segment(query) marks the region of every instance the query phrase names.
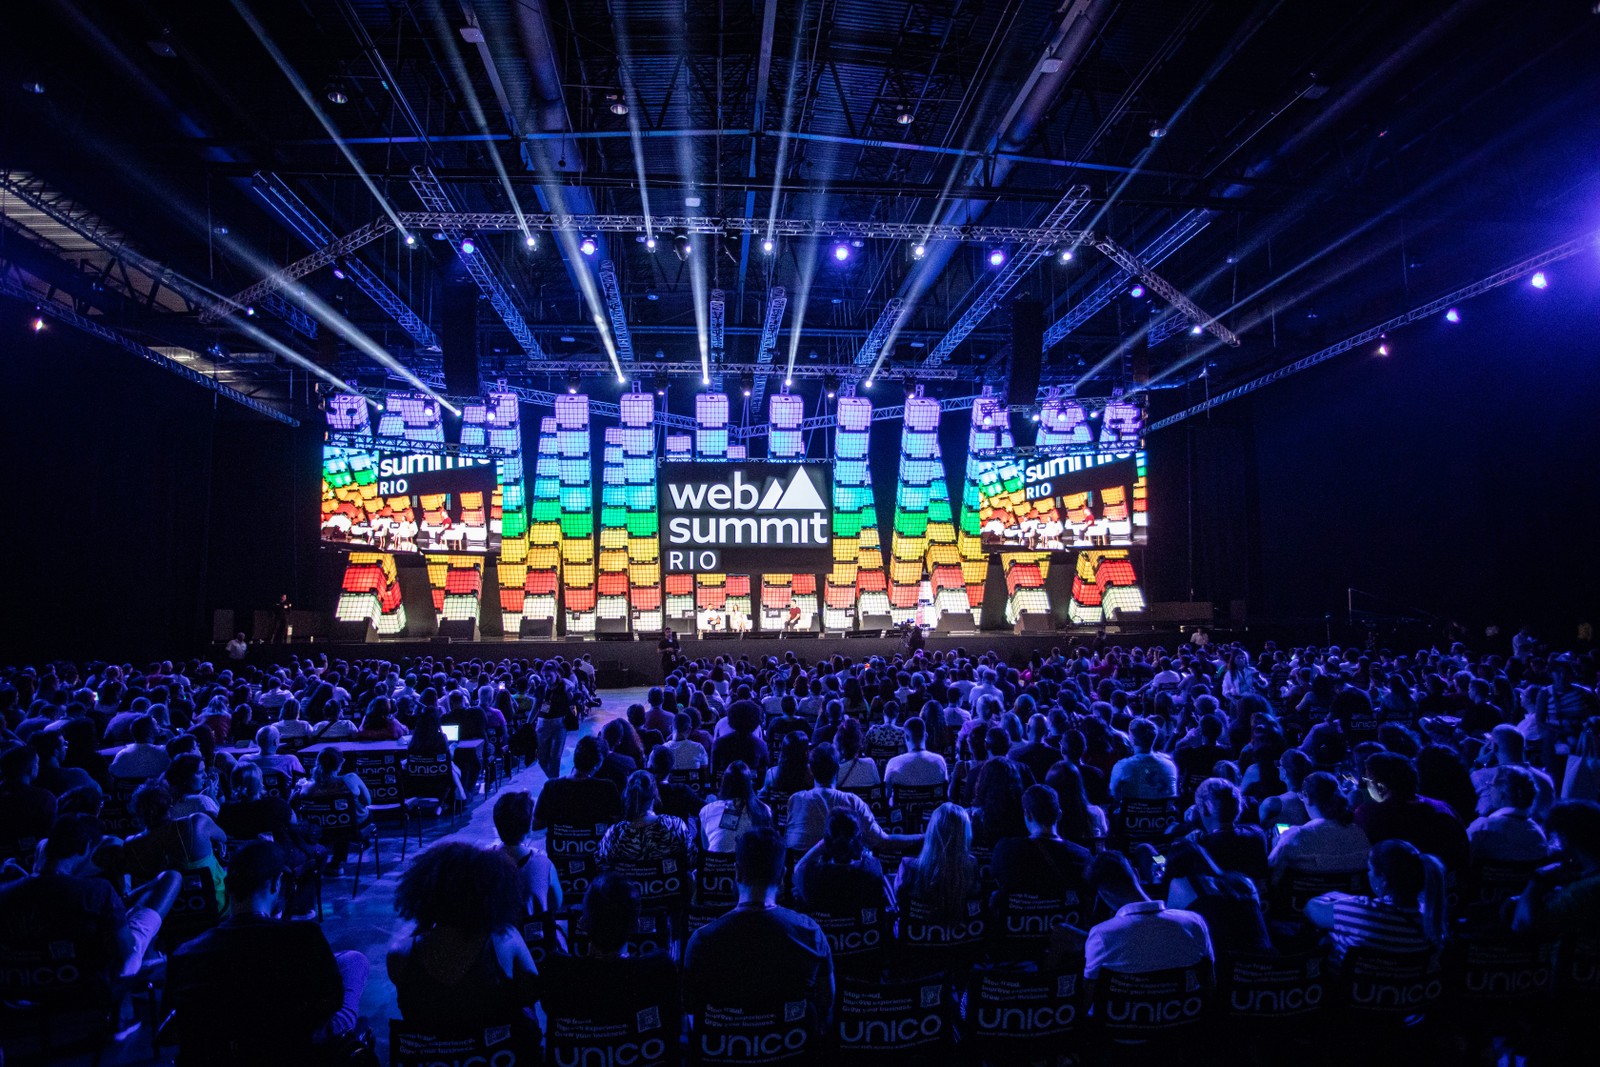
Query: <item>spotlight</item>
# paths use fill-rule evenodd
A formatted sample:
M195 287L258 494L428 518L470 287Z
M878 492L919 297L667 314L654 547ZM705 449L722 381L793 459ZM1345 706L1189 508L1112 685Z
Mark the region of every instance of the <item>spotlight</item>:
M465 238L461 241L460 248L461 254L469 255L474 254L476 250L475 243L469 238Z
M408 232L404 234L404 238L403 239L406 246L410 248L415 248L417 243L416 238L414 235Z
M1386 356L1390 355L1390 351L1389 346L1385 343L1380 343L1376 351L1377 355L1382 356Z
M913 245L912 252L913 258L919 260L925 256L926 252L926 248L923 243L919 242Z
M1003 265L1006 258L1004 250L996 248L990 251L987 258L988 262L991 267L999 267Z
M1535 289L1543 290L1548 287L1548 279L1543 271L1537 271L1530 277L1530 283Z
M826 375L823 380L824 390L827 398L831 400L835 399L837 390L837 382L833 375Z
M567 382L567 390L570 395L578 393L579 379L576 375L569 375Z
M833 247L833 256L835 260L842 263L848 260L851 254L850 248L847 244L839 243Z
M334 278L341 281L346 280L346 275L342 268L338 266L334 266L332 273Z
M711 383L710 377L707 375L702 375L702 385L708 388Z
M1444 318L1448 322L1454 324L1460 322L1460 316L1459 311L1455 308L1451 308L1446 311Z
M620 100L615 100L608 106L611 113L618 116L624 116L629 113L629 109L628 105Z
M1153 139L1159 139L1167 135L1167 128L1158 122L1152 124L1149 130L1149 136Z
M793 381L792 377L785 377L784 384L785 388L792 387Z
M587 256L592 256L596 253L598 246L594 237L585 235L579 243L579 249L581 253Z
M38 333L42 332L46 327L45 320L41 317L36 317L31 324L33 332Z
M775 243L770 237L765 239L761 243L761 249L764 254L771 255L775 249Z
M537 238L530 232L525 238L525 245L527 249L532 250L536 249L537 245Z
M654 380L655 390L658 396L667 396L667 379L665 375L661 374L657 374Z
M256 313L254 306L248 306L244 309L246 317L253 317Z
M680 261L687 261L692 252L692 246L689 238L687 234L680 233L673 238L673 249Z
M646 237L644 244L647 250L652 253L656 251L657 245L656 239L652 236Z
M896 118L897 123L903 126L908 126L913 122L914 117L911 111L901 108L898 112Z
M22 88L24 92L35 95L42 95L45 91L45 87L42 83L35 81L31 81L22 83Z
M646 290L646 299L651 302L655 302L659 300L659 294L654 288Z
M448 240L448 236L442 231L436 231L430 236L436 241L444 241Z
M863 388L867 389L871 389L873 383L873 379L869 377L868 379L864 380L863 384Z
M326 94L326 99L331 103L337 105L343 105L347 103L349 98L344 92L337 88L330 88Z
M1072 262L1074 258L1074 254L1071 248L1064 248L1059 255L1059 262L1063 264Z
M1035 412L1031 415L1031 421L1036 423L1040 421L1040 417L1039 413Z
M1139 299L1143 298L1145 294L1145 288L1140 284L1136 284L1129 291L1130 298Z
M741 376L741 391L743 396L747 398L752 395L753 387L753 380L749 374Z
M1189 332L1191 336L1200 336L1203 332L1203 326L1196 324L1191 327Z

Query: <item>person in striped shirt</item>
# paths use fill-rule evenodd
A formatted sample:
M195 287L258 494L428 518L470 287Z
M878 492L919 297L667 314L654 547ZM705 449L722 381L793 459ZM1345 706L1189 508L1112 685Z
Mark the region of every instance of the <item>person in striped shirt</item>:
M1397 954L1425 951L1437 947L1443 937L1445 870L1437 858L1419 852L1411 843L1393 838L1374 847L1367 862L1372 895L1364 896L1334 892L1321 895L1307 904L1305 916L1318 926L1330 932L1333 959L1339 963L1351 949Z
M1564 654L1552 658L1549 662L1551 685L1538 691L1535 700L1535 718L1541 729L1545 767L1559 770L1561 765L1556 757L1565 755L1575 746L1584 721L1600 709L1600 701L1592 690L1575 683L1576 661L1569 655Z

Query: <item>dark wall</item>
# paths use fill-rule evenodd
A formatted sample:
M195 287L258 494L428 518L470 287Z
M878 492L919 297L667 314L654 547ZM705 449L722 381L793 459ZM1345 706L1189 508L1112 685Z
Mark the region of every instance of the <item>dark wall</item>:
M1593 612L1600 581L1595 535L1600 519L1595 463L1600 437L1600 361L1595 355L1600 328L1600 287L1592 263L1577 260L1550 269L1551 288L1542 293L1521 282L1460 305L1462 323L1451 325L1440 317L1396 331L1388 340L1393 355L1379 358L1371 345L1254 394L1253 405L1263 579L1253 599L1273 615L1317 615L1344 610L1347 586L1472 625L1534 623L1562 629Z
M9 655L170 655L209 637L212 606L266 606L291 568L295 544L284 527L291 468L296 432L247 412L122 351L57 323L36 334L28 327L32 307L0 301L0 332L6 338L0 376L7 402L4 429L7 514L7 600L15 614L6 627Z

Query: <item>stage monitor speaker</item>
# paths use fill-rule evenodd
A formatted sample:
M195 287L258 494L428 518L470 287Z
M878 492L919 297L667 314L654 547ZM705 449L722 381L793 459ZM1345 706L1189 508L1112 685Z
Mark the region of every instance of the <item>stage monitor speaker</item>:
M603 636L628 635L629 630L627 617L596 617L596 633Z
M1018 616L1013 626L1013 633L1018 634L1051 633L1055 631L1054 619L1048 614L1029 612Z
M940 614L935 632L944 633L962 632L972 630L976 627L969 612L946 611Z
M236 632L234 628L235 614L232 609L215 609L213 615L212 638L213 642L225 643L231 640Z
M478 354L478 308L480 292L470 279L451 279L443 283L440 340L446 391L454 396L476 396L481 390Z
M334 620L332 638L337 643L364 643L378 640L378 635L371 618L351 621Z
M537 619L523 618L520 623L519 634L521 638L551 639L555 638L555 618Z
M859 618L859 629L865 631L886 630L894 625L892 617L887 614L862 614Z
M1019 299L1012 302L1012 342L1006 402L1010 405L1030 405L1037 402L1043 350L1043 312L1039 302L1031 299Z
M478 619L444 619L439 622L439 634L459 641L477 641L479 637Z

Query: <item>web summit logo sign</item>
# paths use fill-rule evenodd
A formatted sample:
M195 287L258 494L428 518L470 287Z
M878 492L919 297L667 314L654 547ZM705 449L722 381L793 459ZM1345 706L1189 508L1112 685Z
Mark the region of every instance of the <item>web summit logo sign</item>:
M825 465L768 463L742 464L701 463L663 465L661 480L662 555L668 572L717 571L746 568L759 572L801 571L830 565L831 485Z

